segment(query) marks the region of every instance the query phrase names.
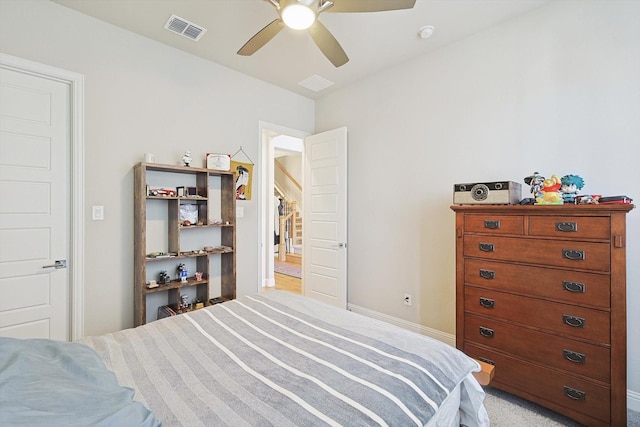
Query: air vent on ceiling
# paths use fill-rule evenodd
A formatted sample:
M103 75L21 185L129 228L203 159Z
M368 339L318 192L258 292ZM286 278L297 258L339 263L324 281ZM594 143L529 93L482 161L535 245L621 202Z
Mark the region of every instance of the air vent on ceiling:
M315 92L319 92L333 85L333 82L315 74L299 82L298 81L298 85Z
M168 30L181 35L194 41L197 41L206 33L206 29L191 22L175 15L172 15L166 23L164 28Z

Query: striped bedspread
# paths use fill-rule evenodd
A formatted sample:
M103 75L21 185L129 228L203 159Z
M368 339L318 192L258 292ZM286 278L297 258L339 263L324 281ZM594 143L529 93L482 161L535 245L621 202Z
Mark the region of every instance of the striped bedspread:
M426 426L454 388L478 365L456 349L431 339L388 324L286 292L270 291L154 322L141 327L81 340L98 352L109 369L115 372L120 384L136 389L135 398L150 408L165 426L183 425L188 426L317 426L321 425L370 426Z

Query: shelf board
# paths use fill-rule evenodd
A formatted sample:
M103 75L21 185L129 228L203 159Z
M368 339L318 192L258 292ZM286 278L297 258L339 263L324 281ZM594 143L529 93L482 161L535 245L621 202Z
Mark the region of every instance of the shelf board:
M178 200L181 198L170 196L157 196L147 195L146 197L147 199L162 200Z
M233 253L233 248L228 250L214 250L210 252L190 254L183 254L174 256L162 257L146 257L145 260L147 262L151 262L167 260L171 260L189 258L202 257L215 254L228 253Z
M232 171L222 171L211 169L194 167L190 167L173 165L154 163L147 163L141 162L140 165L145 167L144 168L148 171L175 172L176 173L190 173L194 174L201 173L207 173L211 175L232 175L235 173Z
M201 228L205 228L226 227L230 227L235 225L233 224L218 224L210 223L212 224L194 225L185 226L183 225L179 225L180 230L186 229Z
M159 284L159 286L154 288L148 288L144 284L144 291L148 294L157 292L161 292L173 289L179 289L183 287L188 287L195 286L208 283L208 280L200 280L198 281L194 279L188 279L186 283L184 283L179 280L173 280L167 285Z

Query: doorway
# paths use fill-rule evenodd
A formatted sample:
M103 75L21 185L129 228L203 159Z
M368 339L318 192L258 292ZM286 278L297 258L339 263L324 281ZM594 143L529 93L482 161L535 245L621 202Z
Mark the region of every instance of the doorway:
M262 290L281 288L302 294L302 281L301 277L303 236L302 226L303 199L302 187L303 179L304 139L307 133L267 123L260 122L261 145L260 152L262 170L261 181L261 242L260 246L261 274L260 286Z
M258 291L275 287L274 262L275 253L274 246L275 220L277 210L274 197L275 139L279 136L285 135L303 140L302 156L304 163L301 173L303 194L302 215L307 231L303 234L302 275L301 294L344 308L347 306L347 161L347 128L344 127L312 135L266 123L260 122L260 166L262 167L260 199L261 242L259 246L259 262L260 282Z

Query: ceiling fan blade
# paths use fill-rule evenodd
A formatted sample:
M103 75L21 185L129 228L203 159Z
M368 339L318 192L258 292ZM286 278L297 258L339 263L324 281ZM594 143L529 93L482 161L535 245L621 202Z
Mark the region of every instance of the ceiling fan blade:
M326 10L326 12L331 13L371 12L397 10L404 9L410 9L414 7L416 0L333 0L334 5Z
M349 59L345 52L339 43L335 38L323 24L316 20L314 24L308 30L314 42L335 67L340 67L349 61Z
M250 39L238 50L237 54L245 56L250 56L265 45L268 42L284 28L284 24L282 20L278 18L271 22L257 33Z

